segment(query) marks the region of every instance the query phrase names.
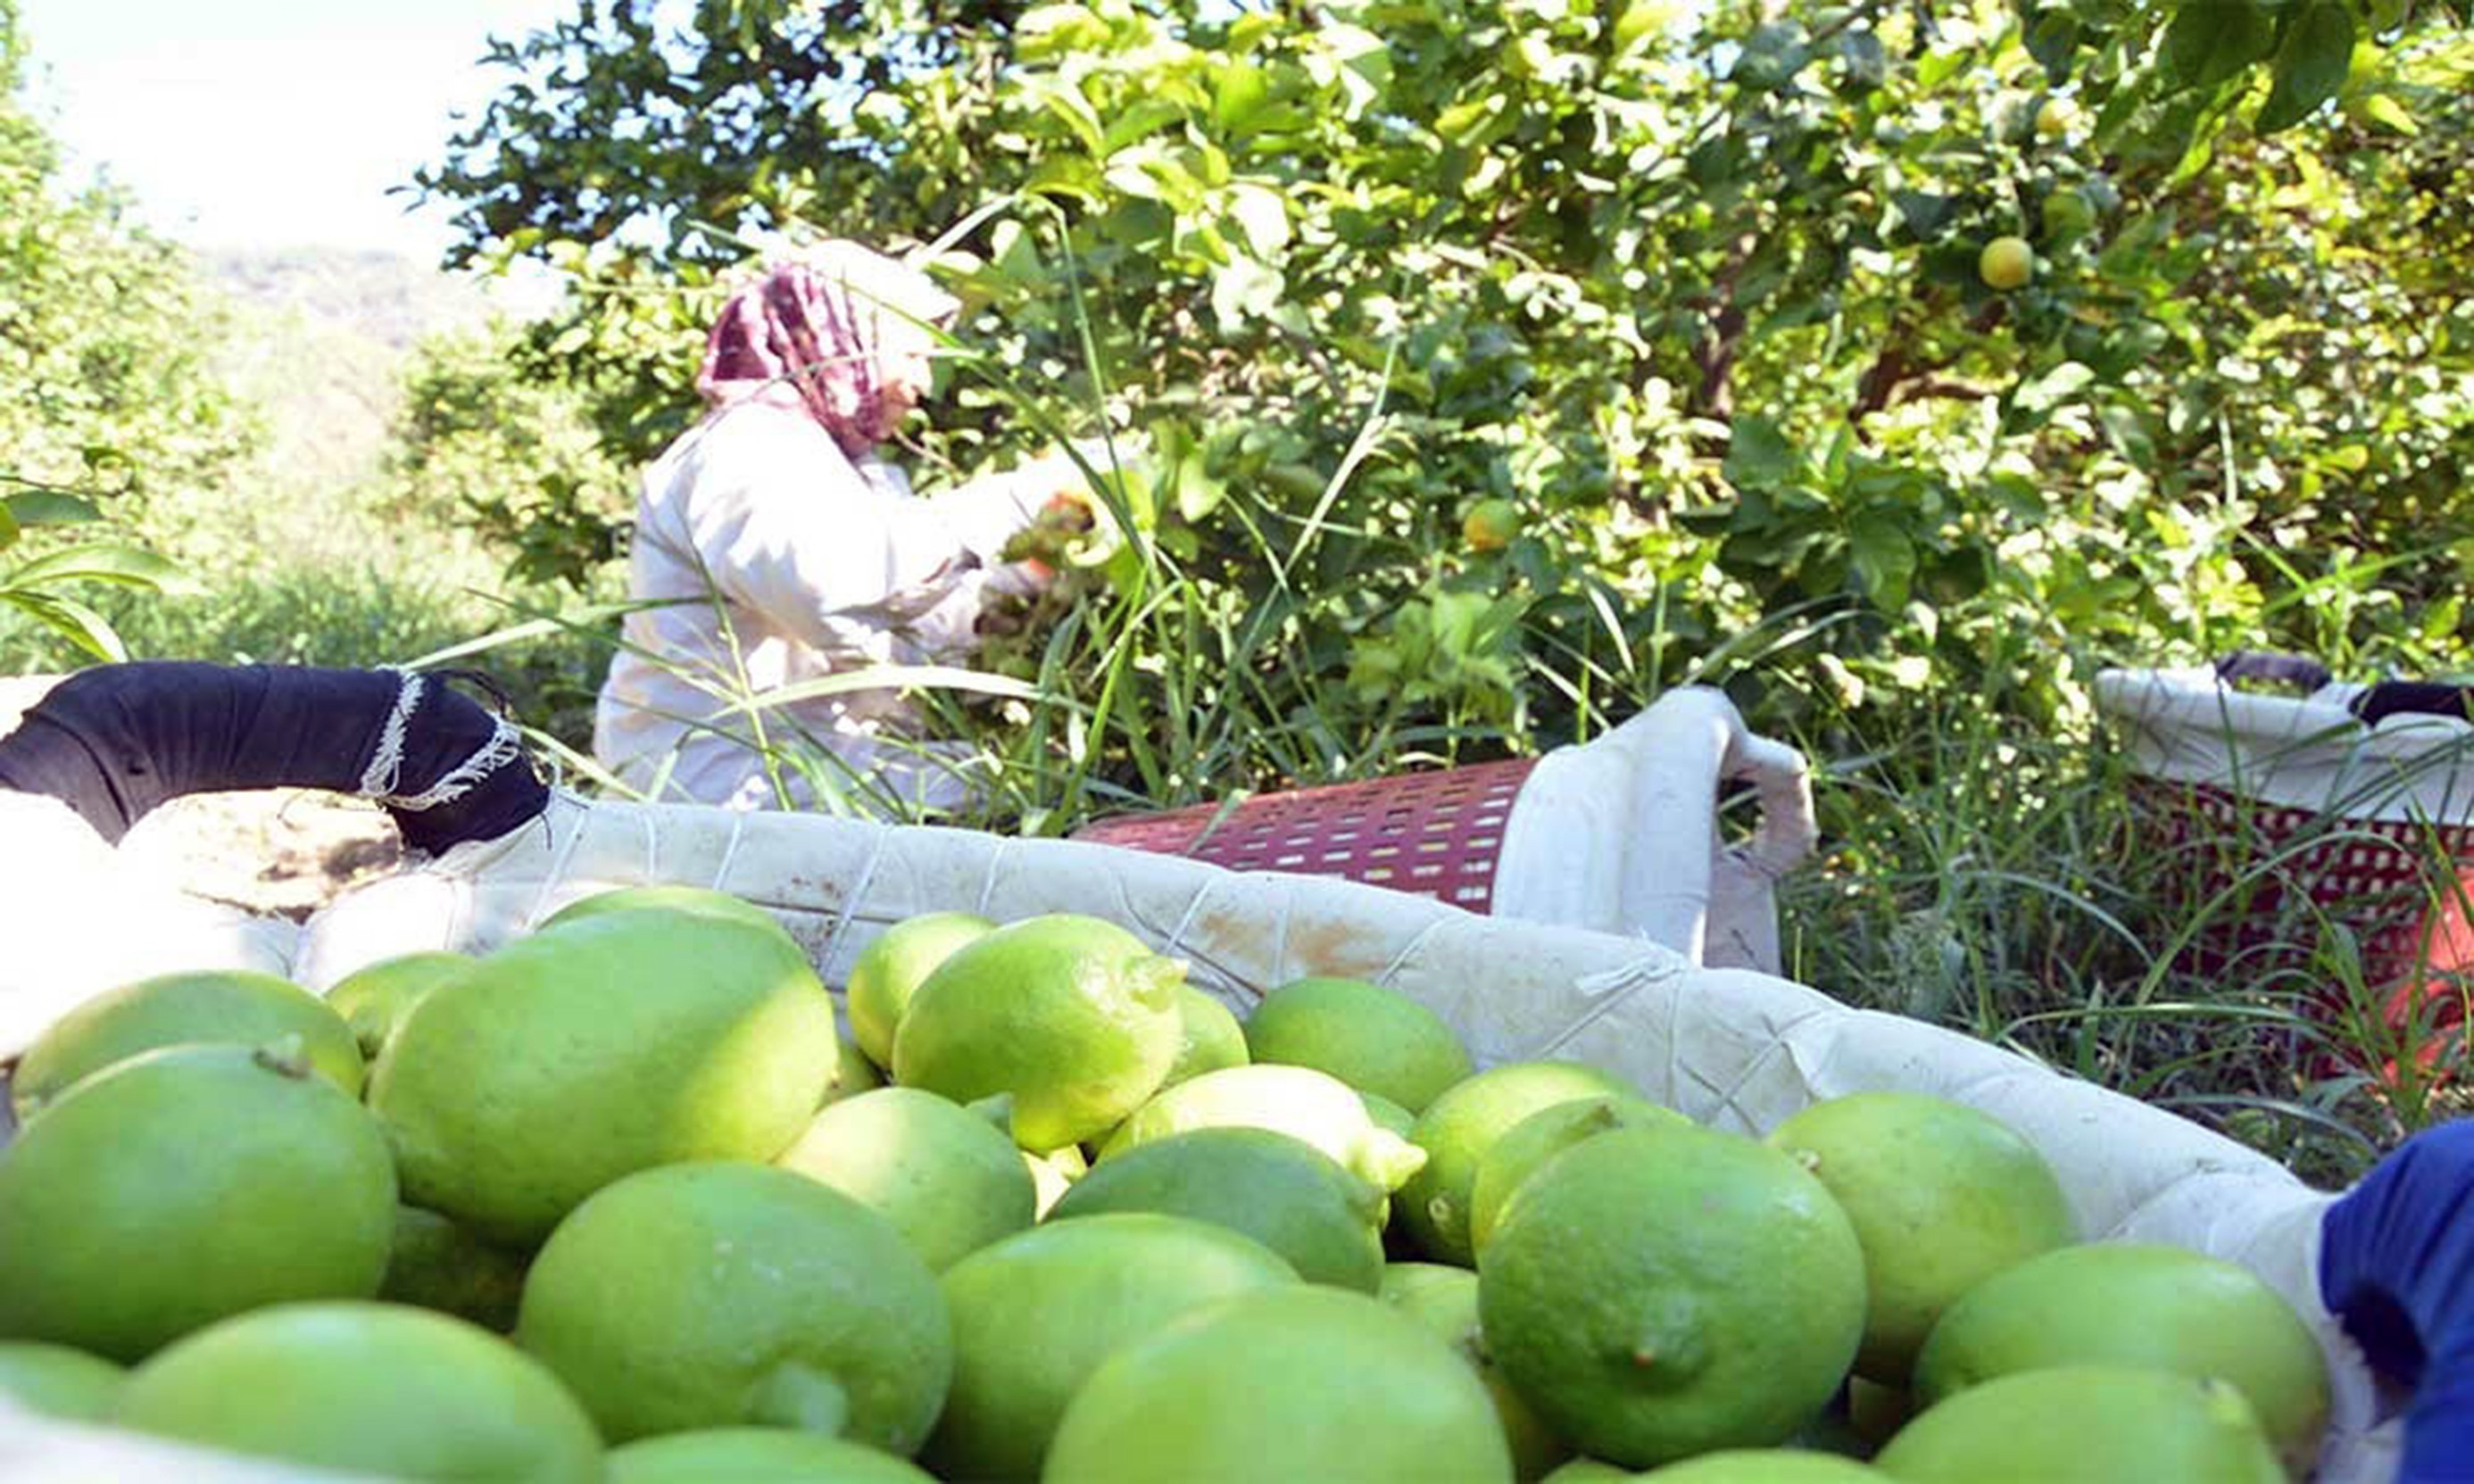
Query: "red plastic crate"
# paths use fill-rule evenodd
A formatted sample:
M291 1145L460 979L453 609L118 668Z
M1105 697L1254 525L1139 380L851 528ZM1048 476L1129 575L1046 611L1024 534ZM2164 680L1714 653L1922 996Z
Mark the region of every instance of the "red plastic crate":
M1164 813L1102 819L1075 833L1079 840L1192 858L1237 871L1274 871L1340 878L1433 898L1481 913L1492 911L1497 862L1514 802L1537 764L1535 759L1518 759L1253 796L1230 806L1202 805Z

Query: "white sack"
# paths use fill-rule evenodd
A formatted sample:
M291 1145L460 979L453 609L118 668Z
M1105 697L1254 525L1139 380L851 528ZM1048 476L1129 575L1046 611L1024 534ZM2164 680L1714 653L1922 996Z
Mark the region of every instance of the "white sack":
M188 969L243 968L287 976L299 931L295 924L186 894L168 879L118 851L57 799L0 791L0 1062L17 1056L56 1018L94 995L152 975Z

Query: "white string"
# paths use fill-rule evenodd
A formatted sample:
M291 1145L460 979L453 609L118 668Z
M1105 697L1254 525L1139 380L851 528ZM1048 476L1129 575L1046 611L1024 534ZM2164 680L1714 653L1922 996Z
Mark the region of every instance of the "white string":
M520 738L513 724L503 716L495 718L491 736L473 753L420 792L407 795L399 793L410 723L424 697L425 675L391 665L380 669L400 675L400 689L359 785L359 793L394 810L409 813L424 812L459 800L499 769L521 756Z
M471 756L420 793L407 796L388 794L380 801L402 812L422 812L459 800L502 766L517 759L521 752L518 733L512 723L502 717L496 719L491 737Z
M421 674L395 667L378 668L401 675L398 695L380 734L379 742L361 779L358 791L361 795L384 800L392 795L400 783L408 724L421 700L425 679Z

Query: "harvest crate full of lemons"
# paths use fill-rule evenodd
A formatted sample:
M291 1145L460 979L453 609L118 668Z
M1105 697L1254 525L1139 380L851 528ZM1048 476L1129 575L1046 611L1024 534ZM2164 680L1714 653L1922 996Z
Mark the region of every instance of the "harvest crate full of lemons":
M0 1394L8 1406L285 1466L411 1480L813 1481L1348 1481L1359 1484L1653 1479L1667 1484L2035 1480L2266 1484L2307 1475L2330 1410L2327 1364L2305 1321L2249 1270L2171 1245L2090 1241L2037 1150L1992 1115L1924 1093L1870 1092L1820 1101L1757 1138L1701 1126L1580 1059L1475 1064L1458 1034L1425 1004L1363 980L1309 977L1273 988L1244 1020L1125 927L1086 915L918 914L876 936L834 994L769 912L716 891L652 886L587 897L489 954L419 953L369 965L319 995L264 974L200 971L133 983L59 1020L13 1071L14 1138L0 1149Z

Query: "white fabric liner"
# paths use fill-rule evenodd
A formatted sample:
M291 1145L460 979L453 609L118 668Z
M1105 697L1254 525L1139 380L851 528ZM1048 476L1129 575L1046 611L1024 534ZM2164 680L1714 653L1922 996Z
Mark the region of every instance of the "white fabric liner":
M2347 708L2365 687L2338 681L2300 698L2242 692L2224 684L2207 668L2104 670L2097 677L2095 693L2098 711L2123 724L2138 770L2167 782L2210 784L2266 803L2323 812L2343 818L2460 826L2474 822L2474 724L2455 717L2396 713L2367 727Z
M1193 981L1243 1013L1270 988L1307 973L1360 975L1415 995L1459 1030L1482 1065L1548 1056L1589 1061L1630 1077L1649 1095L1718 1129L1758 1134L1813 1101L1860 1090L1904 1089L1948 1096L1998 1116L2034 1143L2058 1172L2088 1239L2169 1241L2246 1265L2280 1291L2312 1324L2330 1358L2336 1409L2318 1477L2329 1484L2372 1484L2394 1477L2398 1441L2393 1410L2317 1298L2316 1277L2319 1218L2328 1201L2267 1157L2161 1110L2058 1075L1973 1038L1893 1016L1846 1009L1812 989L1748 970L1696 968L1681 954L1637 938L1464 912L1424 899L1325 879L1227 872L1193 862L1070 841L1011 840L975 833L684 807L593 803L560 792L535 824L350 891L307 926L294 974L318 989L376 960L421 949L490 950L575 899L620 886L663 881L715 887L773 910L835 985L865 944L888 925L928 910L970 910L1007 920L1055 911L1104 915L1193 965ZM31 1423L0 1403L0 1467L27 1459L29 1480L94 1477L57 1449L108 1447L93 1429ZM206 1477L186 1465L163 1470L132 1455L111 1476L131 1480ZM247 1477L305 1477L270 1464Z

